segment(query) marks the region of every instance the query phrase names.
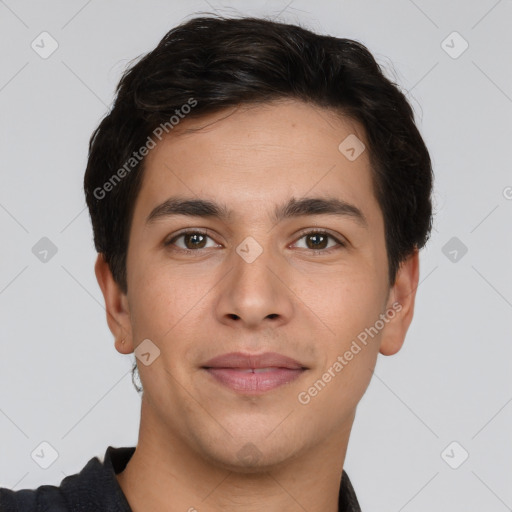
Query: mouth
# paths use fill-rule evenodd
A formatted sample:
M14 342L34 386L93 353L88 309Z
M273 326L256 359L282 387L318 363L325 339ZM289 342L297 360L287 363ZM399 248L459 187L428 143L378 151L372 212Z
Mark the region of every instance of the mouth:
M217 382L237 392L248 394L260 394L290 383L300 377L308 368L304 366L295 360L283 355L269 352L257 355L246 354L238 352L221 355L207 362L202 368Z

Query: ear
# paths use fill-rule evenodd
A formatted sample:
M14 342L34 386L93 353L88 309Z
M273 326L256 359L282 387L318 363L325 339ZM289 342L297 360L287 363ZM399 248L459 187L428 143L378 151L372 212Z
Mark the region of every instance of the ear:
M386 311L389 312L394 311L394 316L386 313L389 319L382 332L380 347L380 353L384 355L393 355L400 350L404 342L406 334L413 317L416 292L418 286L419 274L419 252L416 248L413 253L401 264L397 274L395 282L390 291L387 302Z
M95 264L95 272L98 283L104 296L107 321L109 327L115 339L115 349L124 355L134 351L131 324L131 320L127 297L120 289L113 277L109 266L106 262L102 253L99 253Z

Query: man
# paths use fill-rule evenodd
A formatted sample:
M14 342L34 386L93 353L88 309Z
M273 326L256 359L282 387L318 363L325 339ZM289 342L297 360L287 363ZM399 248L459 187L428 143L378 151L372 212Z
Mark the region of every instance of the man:
M108 324L120 353L135 353L143 391L138 446L107 449L103 463L94 457L80 473L63 479L60 486L0 493L1 510L216 511L360 511L360 506L343 465L357 406L370 381L378 354L391 355L400 350L412 319L419 272L419 251L428 239L432 223L430 158L404 95L383 74L366 47L354 41L317 35L299 27L253 18L229 19L200 17L178 26L121 78L114 107L92 135L84 186L98 253L95 272L105 299Z

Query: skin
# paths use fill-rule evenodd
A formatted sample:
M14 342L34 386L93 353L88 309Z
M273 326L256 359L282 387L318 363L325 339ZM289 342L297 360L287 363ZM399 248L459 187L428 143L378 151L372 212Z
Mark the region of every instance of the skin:
M250 511L337 511L340 480L356 407L367 388L379 353L390 356L400 350L412 318L419 271L417 250L401 266L393 287L389 285L382 213L373 192L368 150L351 162L337 148L349 134L354 134L368 146L363 127L330 111L293 100L233 109L183 122L148 154L142 187L136 201L127 254L128 294L122 294L100 254L94 269L106 303L108 321L118 352L130 355L144 339L150 339L161 353L148 367L138 361L143 392L139 438L135 454L117 479L134 512L147 510ZM297 380L255 397L239 393L219 384L200 367L213 356L236 351L256 354L271 350L291 357L309 368ZM274 208L292 198L329 196L344 200L360 208L367 220L366 228L349 216L317 215L285 219L276 224L271 218ZM297 395L312 386L350 346L356 336L370 326L398 300L402 309L306 406L298 402ZM235 212L229 222L214 218L173 216L146 225L146 218L155 206L176 195L222 202ZM342 248L333 238L318 247L327 252L314 254L316 239L300 234L306 228L326 230L347 244ZM247 236L252 236L264 251L250 264L235 250ZM188 241L183 236L167 247L163 244L182 228L207 228L210 238ZM250 442L257 455L242 460L238 453ZM180 247L197 251L193 255L179 252Z

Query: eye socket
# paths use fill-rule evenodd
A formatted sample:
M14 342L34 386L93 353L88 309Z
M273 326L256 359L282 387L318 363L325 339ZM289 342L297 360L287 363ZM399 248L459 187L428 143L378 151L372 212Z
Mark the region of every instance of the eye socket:
M187 254L200 252L201 249L216 247L220 247L220 244L215 243L209 247L205 246L204 243L207 238L213 239L208 235L207 231L196 229L180 232L163 244L166 246L174 246L180 251L187 253ZM329 253L342 247L346 247L346 244L338 238L326 231L316 229L302 232L298 240L308 237L321 237L324 242L330 239L337 243L333 246L320 247L320 249L312 247L305 247L305 249L316 254L324 253ZM185 245L185 247L176 246L176 241L183 238ZM189 242L192 241L193 249L187 248L187 242Z

